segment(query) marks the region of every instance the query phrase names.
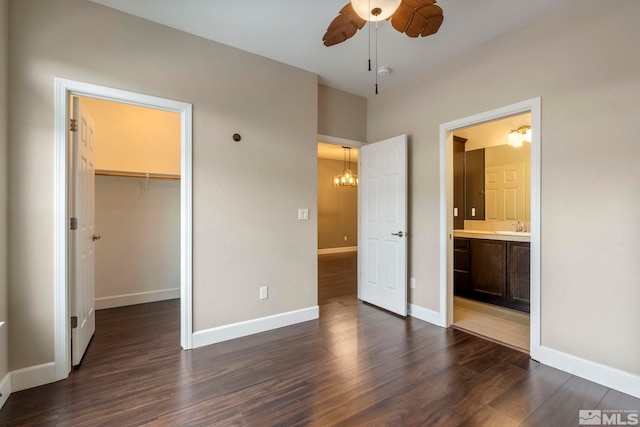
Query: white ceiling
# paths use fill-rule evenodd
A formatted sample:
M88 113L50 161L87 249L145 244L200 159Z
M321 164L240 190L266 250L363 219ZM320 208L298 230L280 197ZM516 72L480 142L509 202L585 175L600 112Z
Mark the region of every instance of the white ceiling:
M324 47L322 38L329 24L348 1L341 0L90 0L98 3L156 22L316 73L322 84L365 97L373 96L375 73L367 71L369 29L367 25L350 39L333 47ZM394 30L388 22L380 22L378 33L378 66L388 66L393 70L389 76L379 78L380 92L402 81L421 74L438 64L549 13L571 0L438 0L444 12L444 21L438 33L429 37L412 39Z

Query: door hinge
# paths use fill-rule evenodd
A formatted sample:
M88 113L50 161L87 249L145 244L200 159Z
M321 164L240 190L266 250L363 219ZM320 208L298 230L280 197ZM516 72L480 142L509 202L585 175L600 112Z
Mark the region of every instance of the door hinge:
M77 230L77 218L73 217L71 218L70 219L70 230Z
M74 329L78 327L78 317L76 316L72 316L71 319L71 329Z
M77 131L78 127L77 120L75 119L70 119L70 131L73 132Z

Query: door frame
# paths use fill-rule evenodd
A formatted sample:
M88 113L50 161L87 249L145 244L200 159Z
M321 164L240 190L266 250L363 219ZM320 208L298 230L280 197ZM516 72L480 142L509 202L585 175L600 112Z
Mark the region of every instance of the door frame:
M180 249L181 253L180 292L180 341L183 349L191 349L193 332L192 313L192 104L173 100L76 81L56 77L54 84L54 253L54 349L55 379L60 380L68 377L71 370L70 323L69 307L71 271L69 231L69 202L72 195L69 188L69 176L71 169L68 125L70 118L70 99L72 95L84 96L178 113L181 117L181 192Z
M455 130L523 113L531 112L532 142L531 140L531 221L530 318L530 355L532 359L539 360L541 348L541 323L540 282L541 260L540 238L541 234L540 224L540 186L541 164L541 97L536 97L516 103L452 121L440 125L440 318L440 326L449 327L453 322L453 218L452 214L453 210L453 134Z

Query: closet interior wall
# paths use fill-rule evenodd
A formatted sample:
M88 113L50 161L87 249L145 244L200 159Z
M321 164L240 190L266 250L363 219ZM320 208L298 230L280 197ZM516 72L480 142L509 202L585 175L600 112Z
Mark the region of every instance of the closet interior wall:
M82 101L92 115L96 125L95 189L96 234L102 236L96 246L95 288L96 296L96 309L101 309L176 298L180 296L180 118L178 114L130 105L83 97Z

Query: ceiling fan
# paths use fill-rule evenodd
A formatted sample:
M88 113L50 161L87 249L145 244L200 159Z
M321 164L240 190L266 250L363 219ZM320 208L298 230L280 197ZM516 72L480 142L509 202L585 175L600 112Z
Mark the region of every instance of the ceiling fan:
M436 4L436 0L352 0L340 10L339 14L330 24L323 38L324 45L328 47L342 42L354 36L358 30L362 29L367 21L390 20L394 29L413 38L420 36L425 37L436 33L443 22L443 10Z

